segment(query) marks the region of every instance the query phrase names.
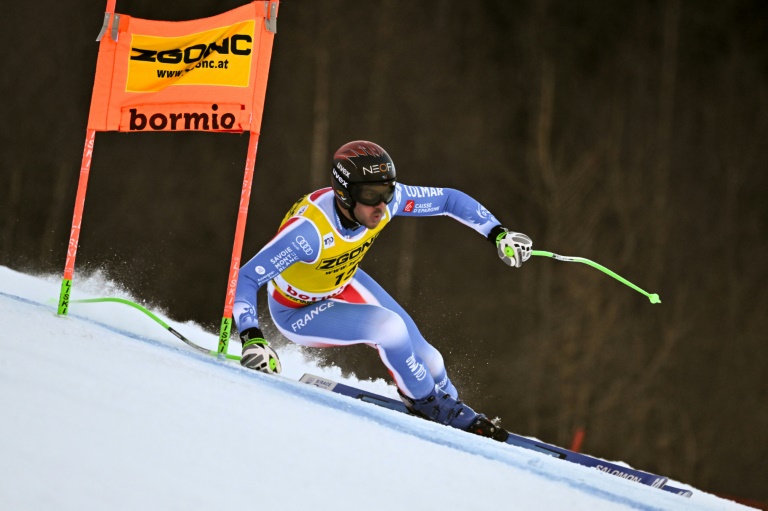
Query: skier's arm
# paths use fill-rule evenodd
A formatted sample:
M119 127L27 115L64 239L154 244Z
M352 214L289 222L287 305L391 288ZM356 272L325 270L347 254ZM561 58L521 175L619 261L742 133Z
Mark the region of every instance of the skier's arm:
M390 205L392 216L448 216L472 228L485 237L487 237L493 227L500 225L499 221L480 203L465 193L455 189L433 187L409 186L398 183L396 188L395 199Z
M318 230L310 220L298 217L288 221L273 239L268 243L249 261L240 268L233 312L233 317L241 338L254 339L245 331L259 328L257 314L257 293L260 287L280 274L283 270L300 261L310 263L316 259L320 252L321 242Z
M470 227L491 241L497 249L498 256L508 265L518 267L530 257L532 242L526 235L510 231L503 226L483 205L465 193L455 189L430 187L409 186L398 183L394 199L390 204L390 213L394 216L448 216Z

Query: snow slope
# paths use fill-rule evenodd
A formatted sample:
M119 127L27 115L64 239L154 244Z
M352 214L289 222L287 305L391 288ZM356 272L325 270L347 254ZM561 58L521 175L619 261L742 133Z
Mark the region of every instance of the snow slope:
M596 471L437 425L291 381L245 370L238 365L196 353L135 309L118 304L72 304L68 318L57 317L54 310L61 279L31 277L0 266L0 510L188 510L207 509L356 510L570 509L574 510L665 509L737 510L747 508L694 489L694 497L687 499ZM384 381L366 382L342 378L339 370L321 369L297 350L280 351L285 376L295 381L306 371L394 397L395 389ZM75 281L73 297L116 296L132 299L99 276ZM167 322L198 344L214 349L217 336L194 325Z

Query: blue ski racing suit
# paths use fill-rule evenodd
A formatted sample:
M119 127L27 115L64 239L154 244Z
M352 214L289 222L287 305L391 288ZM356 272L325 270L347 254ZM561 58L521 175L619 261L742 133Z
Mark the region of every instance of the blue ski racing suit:
M455 189L411 186L397 183L394 198L387 206L385 216L376 228L369 229L361 225L345 228L331 188L320 189L300 199L287 214L276 236L240 269L233 314L239 332L259 326L257 315L257 290L267 283L269 311L279 331L292 342L309 347L343 346L362 343L376 348L402 395L417 399L428 394L437 386L456 400L458 394L447 374L441 353L427 342L410 316L380 285L359 267L361 260L382 229L396 216L450 216L485 236L500 223L484 206L466 194Z

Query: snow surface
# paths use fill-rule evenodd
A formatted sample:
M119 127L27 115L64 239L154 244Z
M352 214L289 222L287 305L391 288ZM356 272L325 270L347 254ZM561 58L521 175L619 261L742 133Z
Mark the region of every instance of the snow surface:
M294 348L280 351L285 378L268 376L195 352L140 312L121 304L71 304L68 318L55 315L61 278L28 276L0 266L0 510L211 510L216 509L361 510L568 509L572 510L657 509L735 510L747 508L694 489L693 498L687 499L586 468L394 412L292 381L307 372L394 397L397 391L386 382L345 379L337 368L323 369ZM87 278L75 277L73 299L113 295L137 301L98 274ZM191 323L181 324L165 319L175 329L206 348L215 349L217 335ZM229 351L238 352L238 342Z

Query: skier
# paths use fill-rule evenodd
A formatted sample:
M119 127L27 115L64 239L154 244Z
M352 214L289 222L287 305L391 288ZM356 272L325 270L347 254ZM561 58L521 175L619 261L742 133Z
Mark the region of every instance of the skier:
M518 268L530 257L532 244L528 236L507 230L486 208L463 192L446 188L407 186L397 182L395 166L387 152L377 144L367 141L355 141L343 145L334 155L331 172L331 187L318 190L299 199L285 216L275 237L240 269L234 307L234 318L243 346L241 364L247 368L278 374L282 370L278 356L265 339L257 319L257 290L266 283L270 315L280 332L292 342L309 347L343 346L362 343L375 347L394 380L404 403L412 413L440 423L504 441L507 433L496 424L458 400L458 393L447 374L441 354L426 341L409 315L382 287L360 268L361 261L375 239L394 216L424 216L447 215L476 230L494 244L500 257L507 265Z

